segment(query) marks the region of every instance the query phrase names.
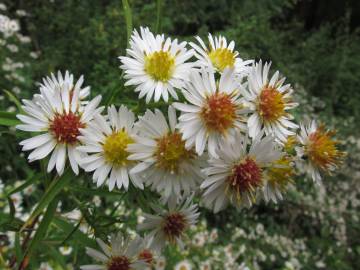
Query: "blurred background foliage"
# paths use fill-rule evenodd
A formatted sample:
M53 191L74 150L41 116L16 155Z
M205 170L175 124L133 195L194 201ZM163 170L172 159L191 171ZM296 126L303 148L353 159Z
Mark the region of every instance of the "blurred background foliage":
M220 34L234 40L241 57L273 61L273 68L279 69L294 86L300 106L298 113L298 120L315 117L338 130L344 147L349 153L342 172L326 179L324 187L318 188L304 179L299 179L297 185L300 190L291 192L284 202L278 206L261 205L249 210L237 213L232 209L216 216L206 213L201 224L194 232L210 236L211 230L217 228L220 238L201 251L195 242L186 252L167 250L167 270L184 257L191 260L196 270L213 256L212 250L216 250L225 261L230 244L237 263L245 262L250 269L357 269L360 262L359 188L360 132L360 0L199 0L195 1L175 0L163 0L160 19L157 23L157 0L130 0L134 27L149 26L153 31L159 23L159 32L190 41L195 34L205 38L207 33ZM117 57L125 54L127 39L123 8L121 0L26 0L8 0L3 2L8 9L2 13L19 21L22 35L30 37L31 42L19 45L19 52L11 52L3 46L0 50L1 77L0 88L9 90L20 99L32 96L37 90L36 84L42 77L58 70L70 70L76 76L85 75L85 84L92 86L92 95L100 93L108 99L111 92L116 92L115 104L124 104L137 109L137 95L129 88L124 88ZM96 235L103 235L115 229L114 224L121 225L121 220L111 208L121 200L104 192L100 200L102 204L97 208L92 204L93 196L86 191L76 198L71 198L74 194L65 191L64 195L70 198L61 202L66 211L80 209ZM37 169L38 164L28 166L17 144L21 136L10 129L1 127L0 158L0 176L5 186L29 179ZM72 263L76 269L87 259L83 257L84 245L77 246L71 259L56 259L58 246L64 243L60 235L54 234L55 251L39 257L34 264L49 260L54 268L63 269L67 263ZM39 183L36 192L24 200L22 206L29 210L41 195L43 187ZM3 67L9 60L24 64L13 74ZM15 111L13 103L3 96L0 102L1 110ZM122 210L129 219L136 223L135 211ZM134 203L129 194L125 200L125 209ZM77 241L69 238L66 245L75 246ZM213 269L221 269L221 258L217 267L213 261ZM24 10L27 15L19 15L18 10ZM7 204L3 197L2 206Z

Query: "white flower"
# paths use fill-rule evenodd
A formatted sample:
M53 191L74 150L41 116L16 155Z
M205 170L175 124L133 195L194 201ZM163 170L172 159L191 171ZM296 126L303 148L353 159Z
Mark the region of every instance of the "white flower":
M63 255L67 255L71 254L72 250L72 247L66 246L61 246L59 249L60 253Z
M173 244L178 244L182 249L184 245L182 239L190 226L196 224L199 216L198 208L197 204L192 203L193 196L191 196L186 199L184 197L177 206L177 198L172 197L168 202L168 209L153 206L154 211L157 211L156 215L148 214L143 214L145 218L144 222L138 225L138 230L151 230L148 237L154 237L153 241L153 245L156 250L161 250L165 246L166 242Z
M142 260L138 258L138 255L142 246L142 239L137 236L133 240L123 237L120 233L116 235L111 235L110 240L110 245L108 245L100 239L96 239L98 244L101 248L102 251L100 252L94 249L87 247L86 249L86 253L93 258L101 263L100 265L85 265L80 267L80 269L85 270L99 270L110 269L133 270L142 270L146 268L146 263Z
M178 127L182 133L182 137L186 142L186 147L195 146L196 151L200 156L207 146L210 155L216 156L216 148L218 147L220 139L224 138L231 137L235 131L246 129L245 119L242 115L248 111L242 107L243 100L240 95L240 86L235 78L234 73L232 69L225 69L221 76L219 83L216 83L214 73L203 69L201 73L197 72L193 72L190 76L190 80L183 92L186 99L190 104L174 103L174 107L184 113L179 118Z
M175 88L182 88L191 70L193 63L184 63L193 56L193 50L186 50L187 42L178 43L177 39L172 41L169 37L165 39L164 35L155 35L147 28L140 27L140 34L134 29L130 42L130 49L127 49L128 57L119 57L122 63L121 67L125 72L126 85L136 85L135 92L139 92L139 98L146 96L147 103L154 97L155 102L159 101L161 95L164 101L168 102L169 93L173 98L178 99Z
M81 101L82 100L86 98L90 95L90 86L85 86L87 87L82 88L82 85L84 81L84 77L82 76L74 83L74 76L67 71L66 71L64 77L60 71L59 70L56 78L55 74L51 73L51 76L48 76L44 78L42 84L40 84L40 91L43 91L54 92L55 89L61 90L65 88L70 88L70 92L75 90L75 89L79 88L78 93L78 97Z
M166 265L166 261L165 257L161 256L160 257L156 259L155 264L155 269L158 270L164 270Z
M266 179L262 190L262 194L266 202L272 201L275 203L283 199L283 195L292 185L294 183L293 178L295 174L291 158L287 156L284 156L272 163L266 170L265 177Z
M188 260L184 260L179 262L175 265L175 266L174 270L191 270L192 268L192 267L189 261Z
M85 106L81 104L81 91L86 96L86 91L82 90L81 87L83 81L82 76L74 86L72 76L66 72L64 79L59 72L58 79L54 78L51 80L50 78L44 79L44 83L40 88L40 94L36 94L32 100L23 100L24 105L22 108L26 114L20 114L16 116L24 123L17 126L18 129L29 132L39 132L40 134L20 142L23 151L33 150L30 154L28 158L30 162L44 158L52 152L47 169L49 173L55 166L59 176L63 173L65 166L67 153L72 170L77 174L79 173L78 165L84 155L75 148L79 145L78 137L80 134L80 129L85 127L95 114L101 112L102 108L97 108L101 100L101 95L95 98Z
M212 208L215 213L225 208L230 202L239 208L243 206L250 207L256 201L256 197L259 190L263 185L264 179L264 173L263 169L271 163L281 157L281 153L274 142L272 137L266 137L262 139L258 138L254 139L251 144L248 139L243 137L238 134L233 141L223 141L220 146L218 152L218 158L210 158L209 163L209 167L203 170L207 177L200 187L205 190L203 196L203 200L206 206Z
M50 266L51 265L46 262L42 262L40 265L40 266L39 270L52 270L54 269Z
M286 141L287 136L296 134L294 132L288 129L296 129L299 127L292 122L293 116L286 111L294 108L299 104L292 102L292 96L293 90L289 84L283 85L285 78L279 78L279 73L278 71L273 75L269 82L268 75L271 63L265 63L264 68L261 61L253 66L248 77L248 83L249 91L244 91L244 95L248 105L252 111L251 115L248 120L249 136L254 138L264 131L266 135L271 135L283 142Z
M192 42L188 43L195 49L195 55L198 60L196 64L200 67L209 67L222 73L226 68L234 68L236 73L238 73L246 75L249 71L249 65L253 63L253 60L248 60L244 61L238 56L239 52L235 51L234 52L235 42L231 41L228 45L226 38L220 35L214 38L210 33L208 35L209 49L205 44L203 40L198 36L196 38L200 46Z
M89 155L84 158L80 164L87 172L94 171L93 178L94 182L96 182L98 187L102 185L107 180L110 192L116 185L120 190L123 186L127 190L129 186L129 178L136 187L143 189L142 179L136 175L128 172L136 163L127 160L129 153L127 150L128 145L134 142L134 138L135 133L133 128L135 119L134 114L122 105L118 111L114 106L108 107L108 115L104 117L100 115L96 115L93 120L88 125L87 129L81 129L81 135L79 139L83 144L76 149Z
M316 122L313 121L307 125L301 124L301 130L298 139L302 146L300 147L296 147L297 154L304 159L303 163L305 170L312 178L316 183L320 184L322 178L320 173L322 172L330 174L336 169L337 169L342 162L345 153L339 150L338 149L338 141L332 138L336 132L332 130L326 130L323 125L317 126Z
M192 149L185 149L185 143L181 138L181 134L175 129L176 123L176 113L173 107L169 106L168 111L169 125L161 111L157 110L154 113L148 109L144 116L140 117L136 125L139 132L134 144L129 145L128 150L132 153L127 159L141 162L130 171L133 173L141 173L146 180L147 184L152 186L152 188L167 198L172 194L179 197L182 192L188 194L197 188L203 176L201 173L200 168L203 162Z

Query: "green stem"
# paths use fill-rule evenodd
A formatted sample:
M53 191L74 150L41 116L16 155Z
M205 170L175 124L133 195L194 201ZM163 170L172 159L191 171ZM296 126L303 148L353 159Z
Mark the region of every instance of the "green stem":
M156 26L155 30L156 28L156 33L159 33L161 30L161 23L162 7L162 2L164 1L160 0L157 0L156 4L157 8L157 13Z

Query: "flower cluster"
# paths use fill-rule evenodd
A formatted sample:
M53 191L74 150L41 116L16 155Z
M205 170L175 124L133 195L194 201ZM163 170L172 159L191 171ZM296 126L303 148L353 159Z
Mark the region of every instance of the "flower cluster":
M90 174L97 187L106 184L111 192L115 188L127 191L130 186L141 190L147 188L159 195L160 203L151 205L152 213L146 213L138 229L150 231L144 238L136 237L132 239L119 235L111 237L110 246L98 239L102 253L89 248L88 253L102 264L83 266L82 269L144 269L144 265L151 267L153 256L167 244L178 244L181 248L188 228L197 222L199 215L198 204L194 202L200 196L200 204L217 212L231 205L238 208L249 207L261 201L277 203L294 183L297 166L304 168L318 184L323 173L330 173L340 165L344 155L338 148L338 142L333 138L334 132L326 130L323 125L317 126L315 122L302 125L298 134L299 125L295 123L293 112L298 104L293 99L293 89L279 72L270 72L271 63L240 58L233 41L228 43L224 36L213 37L209 33L207 46L200 37L196 37L196 43L179 42L163 35L155 35L147 28L140 28L140 32L134 30L126 56L119 57L126 81L125 86L133 86L140 99L145 98L146 103L162 100L168 104L167 115L158 109L146 111L143 116L137 116L123 104L117 109L113 104L105 108L100 106L101 95L89 100L90 87L83 87L83 76L77 80L68 72L44 78L39 91L31 100L23 100L23 114L17 115L21 123L17 129L37 134L19 143L25 151L31 151L28 157L30 162L48 157L47 171L55 170L60 176L68 165L75 174L79 174L79 167Z

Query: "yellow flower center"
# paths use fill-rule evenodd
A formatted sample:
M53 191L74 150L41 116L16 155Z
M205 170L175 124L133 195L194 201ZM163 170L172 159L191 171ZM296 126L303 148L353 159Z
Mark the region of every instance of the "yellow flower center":
M291 159L286 157L284 157L274 162L274 166L269 169L267 173L268 178L268 182L273 188L277 188L281 190L281 191L285 191L289 183L293 183L293 179L292 178L295 174L292 166L290 165Z
M151 76L155 81L159 81L166 82L170 79L173 73L175 65L175 60L173 56L167 51L157 51L151 54L150 54L145 57L145 72Z
M215 50L211 50L208 54L209 57L212 63L219 71L223 71L226 67L233 67L235 62L235 56L233 52L226 48L219 48Z
M209 131L215 131L221 133L223 133L233 126L236 118L236 106L233 102L230 95L222 93L216 93L206 99L206 105L202 109L200 113L201 117L203 120L205 125Z
M293 136L288 136L286 141L284 145L284 151L289 154L294 154L295 152L295 147L297 144L297 139L295 135L291 135Z
M325 131L324 126L320 126L317 130L309 135L309 144L305 148L306 153L311 162L323 170L327 170L331 166L335 167L340 164L345 154L344 152L338 150L337 147L338 141L332 139L332 137L335 133L335 131Z
M279 92L276 88L268 86L266 86L261 92L259 98L258 107L260 115L263 119L264 121L268 122L272 122L278 120L281 116L285 115L285 101L283 97L283 94Z
M127 158L129 154L126 149L128 145L134 142L134 140L130 137L126 131L120 130L122 131L115 132L106 138L105 142L103 145L104 155L107 162L115 166L121 167L126 165L131 162L127 159Z
M179 133L175 132L167 135L159 139L158 138L156 153L155 152L157 162L156 163L157 167L162 169L171 173L183 173L179 171L179 166L181 161L185 160L189 160L194 158L195 154L193 150L187 150L185 147L185 143L182 139Z

